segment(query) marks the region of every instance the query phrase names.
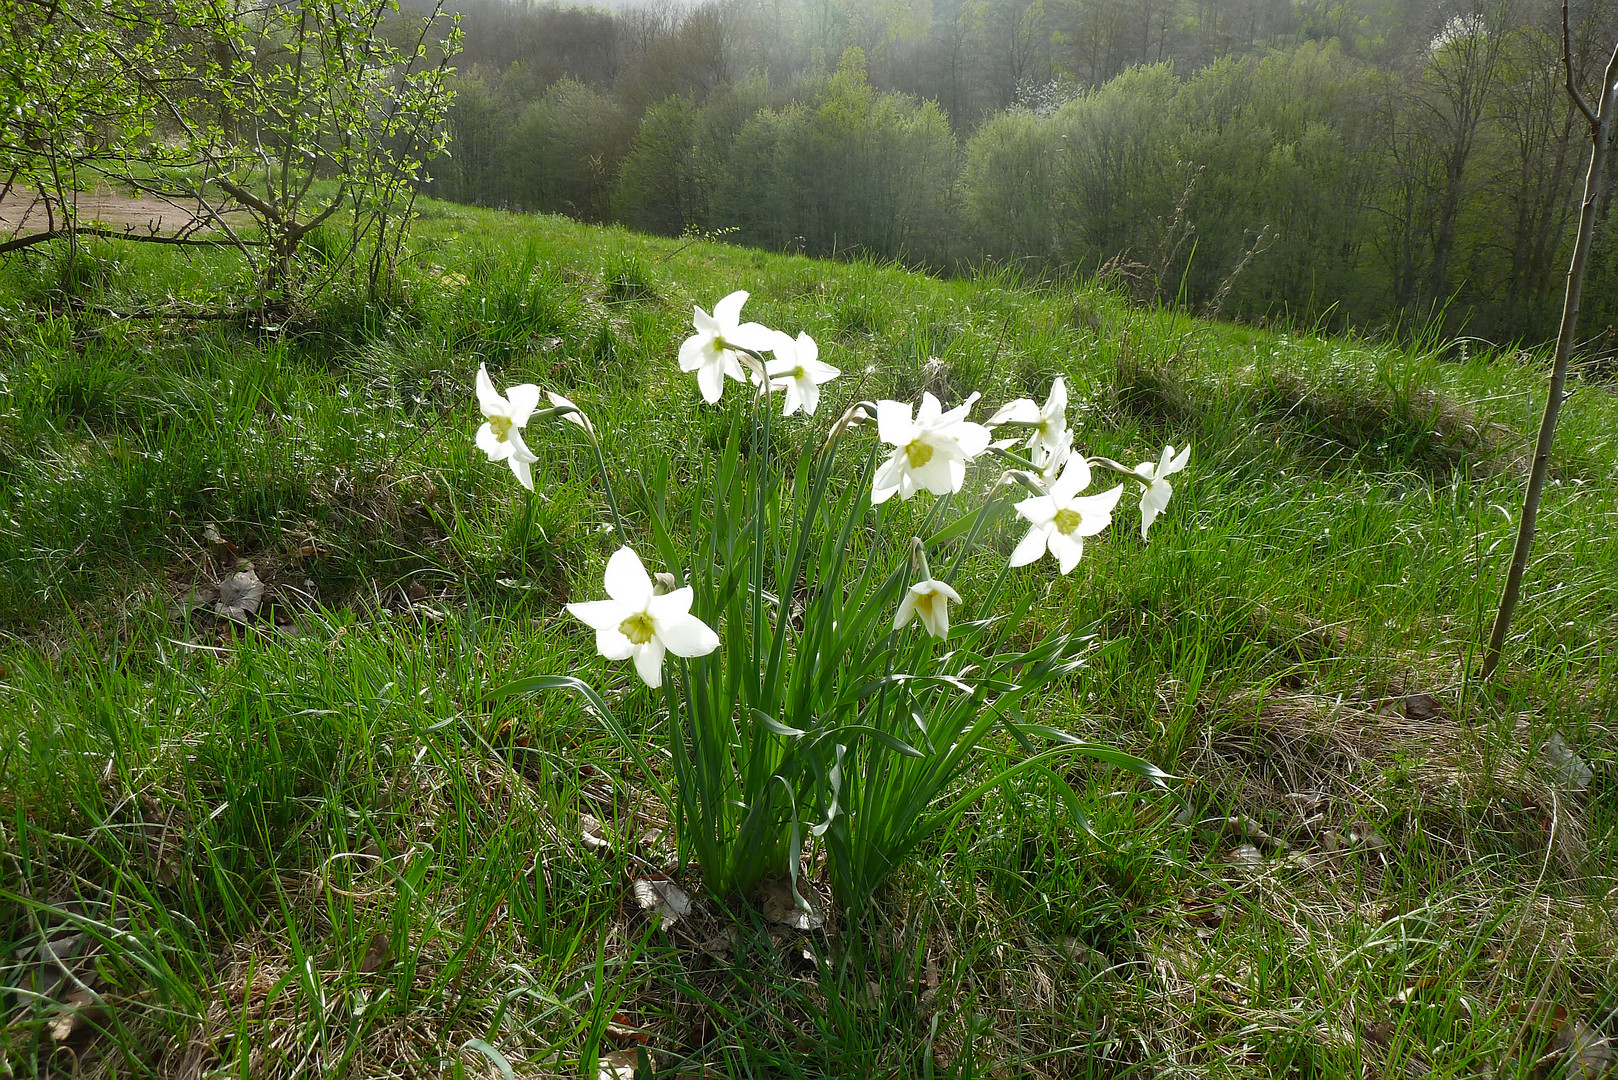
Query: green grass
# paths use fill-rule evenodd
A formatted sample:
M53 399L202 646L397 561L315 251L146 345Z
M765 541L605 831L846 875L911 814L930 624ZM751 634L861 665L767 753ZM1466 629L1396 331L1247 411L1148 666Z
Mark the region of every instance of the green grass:
M98 246L75 268L42 251L0 272L0 974L4 1061L15 1075L286 1076L503 1075L488 1046L520 1076L566 1073L647 1033L652 1064L670 1076L1124 1076L1549 1075L1557 1045L1618 1030L1618 737L1618 405L1607 386L1581 383L1565 408L1533 562L1503 676L1487 687L1469 681L1505 566L1543 379L1542 360L1479 355L1457 365L1417 350L1210 323L1129 306L1090 286L1024 287L1009 276L944 282L873 264L833 264L428 203L402 297L387 310L337 295L282 334L261 334L234 323L112 318L74 305L127 310L227 296L242 272L230 259ZM752 291L747 317L813 335L846 376L827 387L820 424L782 423L786 448L808 445L856 397L983 393L988 408L1068 376L1082 445L1131 464L1189 440L1193 462L1146 545L1125 513L1068 579L1042 564L1012 577L1038 629L1091 628L1097 636L1085 673L1039 700L1042 718L1143 755L1184 779L1168 798L1097 766L1009 783L928 843L861 923L804 935L767 924L741 898L709 903L665 934L629 897L631 856L668 867L667 819L626 753L569 698L492 699L488 691L519 674L580 674L650 740L665 718L625 666L605 666L561 604L591 595L612 542L592 456L565 432L535 430L535 501L473 448L472 374L485 361L498 386L530 380L575 399L595 418L635 536L654 505L636 483L663 456L682 479L726 438L727 413L704 408L673 360L691 315L736 287ZM267 584L265 614L244 630L191 607L241 557ZM1544 763L1553 733L1593 768L1588 792L1572 792ZM986 587L1019 531L1007 522L966 568L964 590ZM580 841L580 814L602 819L615 851L602 857ZM51 1032L77 982L87 983L92 1012ZM683 482L667 494L677 529L698 509Z

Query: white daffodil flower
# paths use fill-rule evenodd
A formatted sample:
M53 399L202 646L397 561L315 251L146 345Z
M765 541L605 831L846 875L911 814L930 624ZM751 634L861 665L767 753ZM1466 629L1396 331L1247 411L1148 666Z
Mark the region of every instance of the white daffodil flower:
M562 419L575 424L582 428L593 437L595 433L593 425L584 412L573 401L558 393L551 391L546 391L547 396L552 406L556 408L565 408L573 411L560 414Z
M1174 490L1167 477L1184 469L1189 460L1190 448L1187 444L1176 457L1174 448L1171 443L1163 450L1160 460L1155 466L1149 462L1138 464L1134 471L1146 484L1141 497L1141 539L1146 539L1149 526L1166 507Z
M638 674L650 688L658 688L662 680L662 664L666 650L684 658L707 655L719 646L719 638L713 629L689 612L694 592L688 585L659 596L638 555L626 545L618 549L609 560L603 577L607 600L567 604L568 611L596 631L597 651L608 660L633 659Z
M1072 433L1067 424L1066 413L1068 398L1064 377L1058 376L1053 382L1045 404L1041 407L1029 398L1016 399L1003 405L986 423L990 428L1006 423L1016 423L1033 427L1026 444L1037 455L1053 453L1071 446Z
M938 496L960 490L964 483L966 463L986 450L991 436L987 427L964 419L979 395L974 393L965 403L945 413L932 393L925 393L913 419L909 403L886 400L876 402L879 439L896 448L878 469L873 481L872 504L881 504L896 493L905 500L922 488Z
M1060 572L1065 575L1077 565L1083 554L1083 538L1101 532L1110 524L1112 512L1122 493L1122 484L1099 494L1088 496L1077 495L1092 481L1090 467L1083 455L1072 455L1049 489L1049 494L1031 497L1016 504L1015 511L1031 523L1029 531L1012 552L1008 563L1014 567L1026 565L1039 559L1048 550L1058 561Z
M521 431L538 403L540 392L536 385L526 384L510 387L504 397L495 390L484 365L480 365L476 380L476 390L480 408L487 420L476 433L476 445L486 452L491 461L507 461L518 480L526 489L533 490L530 465L539 459L527 447L521 436Z
M746 380L737 348L758 352L771 350L773 331L757 323L739 323L740 310L750 294L745 291L735 291L716 303L712 317L699 307L694 307L693 324L697 332L683 342L678 356L681 371L696 372L703 399L710 404L717 402L722 394L724 379L728 376L739 381Z
M840 369L818 360L818 345L806 332L800 332L795 340L783 332L773 332L771 349L775 358L766 365L771 391L784 390L783 415L791 415L801 407L807 415L813 415L818 405L819 386L841 375Z
M947 637L949 630L948 604L961 602L961 596L949 585L927 576L907 589L894 620L894 630L898 631L915 619L919 619L928 633L940 639Z

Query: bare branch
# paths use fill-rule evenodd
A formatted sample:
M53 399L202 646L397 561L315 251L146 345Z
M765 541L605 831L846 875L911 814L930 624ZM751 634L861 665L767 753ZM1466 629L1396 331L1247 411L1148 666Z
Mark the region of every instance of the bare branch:
M57 239L81 237L97 237L139 242L194 247L218 247L263 246L262 242L233 240L222 238L195 238L190 236L144 233L127 230L122 231L88 226L64 226L0 242L0 255Z
M1563 52L1562 57L1566 81L1566 88L1570 97L1592 126L1599 124L1599 120L1575 85L1571 52L1571 43L1568 1L1564 0L1562 7Z

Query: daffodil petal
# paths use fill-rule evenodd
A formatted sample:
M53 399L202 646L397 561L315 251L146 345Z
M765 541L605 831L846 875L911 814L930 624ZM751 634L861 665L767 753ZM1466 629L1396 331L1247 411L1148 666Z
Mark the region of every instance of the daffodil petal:
M1148 529L1160 512L1159 508L1151 503L1144 495L1141 501L1141 536L1144 542L1147 538Z
M813 381L805 379L798 388L799 399L804 412L808 415L814 415L818 407L819 393L818 385Z
M1014 504L1014 510L1028 521L1037 525L1044 525L1053 520L1057 510L1057 502L1050 496L1031 496Z
M878 468L873 481L874 490L892 489L889 492L898 490L905 472L904 450L901 448L893 452Z
M1147 487L1142 497L1143 505L1148 504L1156 511L1161 512L1165 509L1173 493L1172 484L1166 480L1157 480Z
M531 462L520 457L514 453L507 461L513 473L521 485L528 490L532 491L534 486L531 471Z
M481 411L487 416L507 416L507 402L495 389L484 365L480 364L476 380L476 392Z
M783 416L791 416L804 405L804 396L798 380L789 379L782 382L781 387L784 391L783 406Z
M1008 562L1011 567L1019 567L1033 563L1043 556L1046 550L1048 534L1053 531L1048 524L1034 524L1019 542L1010 555Z
M708 404L715 404L722 397L725 372L722 364L705 364L697 369L697 379L701 395Z
M1039 409L1033 400L1026 398L1018 398L1004 404L985 422L986 426L993 427L1009 422L1024 423L1036 423L1039 418Z
M1064 535L1058 530L1052 530L1047 542L1052 554L1057 560L1060 573L1065 575L1071 572L1078 564L1082 556L1084 547L1082 537L1076 533L1072 535Z
M719 324L720 332L728 337L730 329L734 328L739 324L740 311L750 294L744 290L738 290L729 294L716 303L713 312L714 320Z
M718 648L720 641L716 632L703 621L689 614L682 614L665 620L653 614L655 635L671 653L683 657L696 657L706 655Z
M1071 457L1064 466L1060 474L1051 486L1051 495L1059 503L1066 503L1087 487L1092 482L1092 473L1087 461L1081 453Z
M679 349L678 362L680 370L687 372L698 370L704 364L704 355L713 340L711 335L700 333L686 338Z
M988 428L974 422L963 421L955 426L951 434L965 456L969 460L983 453L992 438L992 434Z
M612 629L616 631L625 619L633 612L624 605L610 599L606 600L578 602L566 604L566 611L593 629L598 630Z
M1123 491L1123 485L1119 484L1113 488L1101 493L1072 500L1067 506L1080 514L1081 521L1074 533L1078 536L1086 536L1095 535L1106 529L1110 525L1112 513Z
M882 442L896 446L904 446L915 438L915 426L912 419L912 407L906 403L889 400L878 400L876 404L878 437Z
M894 620L893 629L897 631L902 629L915 618L917 609L917 597L915 593L907 590L902 600Z
M515 428L525 425L538 403L541 395L539 388L533 384L521 384L508 388L507 394L511 407L510 417Z
M800 331L795 342L798 361L807 367L818 363L818 345L813 338L804 331ZM837 369L832 368L833 373L837 374ZM830 365L820 365L824 367L830 367Z
M645 612L654 619L675 619L687 614L694 600L694 589L690 586L682 586L662 595L654 595L646 604Z
M1052 383L1051 389L1044 406L1040 411L1042 419L1049 421L1061 419L1064 427L1068 398L1065 380L1062 376L1057 376Z
M539 459L527 446L518 429L514 427L508 431L507 442L510 448L510 455L513 459L530 463L535 462Z
M617 627L617 626L596 629L596 645L598 653L604 658L610 660L626 660L633 654L634 644Z
M648 686L655 689L661 687L662 675L662 667L666 647L655 637L643 644L633 646L633 660L638 673Z
M627 608L625 617L632 613L645 611L653 593L652 582L639 557L629 546L622 546L609 558L604 575L604 588L609 597Z
M738 325L723 335L728 344L758 352L771 351L774 345L774 331L756 322L752 322Z
M510 444L502 441L495 436L491 424L485 423L478 430L475 437L476 446L487 454L491 461L502 461L512 453Z

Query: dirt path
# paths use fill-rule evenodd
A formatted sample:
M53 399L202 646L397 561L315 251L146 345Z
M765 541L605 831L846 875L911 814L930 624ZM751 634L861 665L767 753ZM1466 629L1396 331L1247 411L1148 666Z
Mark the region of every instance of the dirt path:
M192 225L199 215L193 210L152 198L136 197L109 191L78 193L76 200L79 221L84 224L96 224L103 227L134 232L172 235ZM49 224L44 205L33 194L14 191L0 201L0 237L28 235L45 231ZM60 214L55 220L60 225Z

